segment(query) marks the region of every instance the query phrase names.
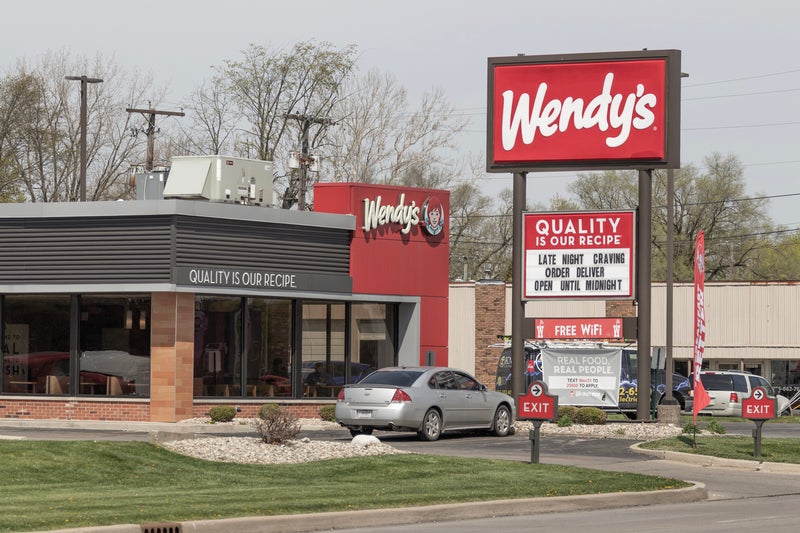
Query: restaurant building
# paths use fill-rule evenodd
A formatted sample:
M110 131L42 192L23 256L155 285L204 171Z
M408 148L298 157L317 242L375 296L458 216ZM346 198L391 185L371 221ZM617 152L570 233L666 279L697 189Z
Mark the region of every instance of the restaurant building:
M0 217L0 324L3 341L3 378L0 382L0 416L9 418L149 421L170 422L205 415L213 404L238 405L244 416L253 415L265 402L280 402L300 416L317 416L320 405L334 400L341 386L376 368L398 364L448 364L448 191L343 183L316 185L314 212L286 210L260 205L243 205L242 198L254 199L254 187L214 201L201 194L160 199L123 202L4 204ZM310 385L306 377L315 371L327 374L325 381ZM203 168L218 169L229 160L218 157Z

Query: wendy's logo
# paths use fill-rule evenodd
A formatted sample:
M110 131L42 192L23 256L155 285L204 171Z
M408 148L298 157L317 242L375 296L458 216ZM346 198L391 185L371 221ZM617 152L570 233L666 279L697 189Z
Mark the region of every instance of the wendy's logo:
M429 196L423 204L422 211L425 231L430 235L435 236L442 232L444 225L445 216L444 207L441 201L435 196Z

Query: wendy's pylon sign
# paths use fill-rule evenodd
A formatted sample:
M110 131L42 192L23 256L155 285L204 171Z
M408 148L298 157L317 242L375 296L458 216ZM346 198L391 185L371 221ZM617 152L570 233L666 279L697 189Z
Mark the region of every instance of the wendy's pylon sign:
M587 170L602 168L679 168L680 90L680 50L649 51L547 56L520 56L488 58L487 168L488 172L524 172L530 170L564 169Z

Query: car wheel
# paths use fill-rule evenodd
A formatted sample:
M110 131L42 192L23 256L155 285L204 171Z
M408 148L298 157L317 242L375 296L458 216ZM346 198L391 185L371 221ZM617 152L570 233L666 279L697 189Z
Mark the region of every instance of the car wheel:
M509 435L511 428L511 421L510 410L504 404L498 407L495 413L493 423L493 433L495 436L502 437Z
M423 419L422 429L418 433L418 437L423 440L430 441L435 441L441 436L442 420L440 413L435 409L431 407L426 413Z
M354 437L358 435L371 435L373 432L374 428L370 427L362 427L357 429L355 428L349 428L349 431L352 437Z

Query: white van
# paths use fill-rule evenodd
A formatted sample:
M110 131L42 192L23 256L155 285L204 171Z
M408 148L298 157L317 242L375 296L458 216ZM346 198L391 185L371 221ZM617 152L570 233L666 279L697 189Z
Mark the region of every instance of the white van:
M700 376L701 381L710 398L710 404L700 411L701 414L720 416L742 416L742 399L749 396L755 387L765 387L769 396L775 396L775 392L764 377L742 371L720 371L701 371ZM777 394L777 409L778 415L791 414L791 409L789 400L783 396Z

